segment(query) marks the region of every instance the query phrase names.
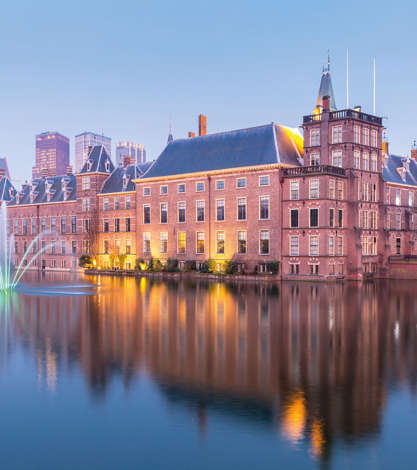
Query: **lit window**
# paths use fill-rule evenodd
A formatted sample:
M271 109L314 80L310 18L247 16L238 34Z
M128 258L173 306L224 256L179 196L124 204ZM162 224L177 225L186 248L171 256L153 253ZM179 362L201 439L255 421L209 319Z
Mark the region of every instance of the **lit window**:
M186 250L186 232L178 232L177 237L177 253L180 254L185 254Z
M166 232L160 232L160 253L167 253L168 251L168 233Z
M260 254L269 254L270 248L270 231L268 230L261 230L260 233L259 246Z
M237 250L239 254L246 254L247 250L247 232L245 231L238 231L237 234L237 241L238 243Z
M143 252L145 253L149 253L151 252L150 233L151 232L144 232L143 235Z
M203 232L197 232L197 247L196 245L197 253L200 254L201 254L205 252L205 233Z
M217 254L224 254L225 248L225 235L223 231L219 231L216 235L216 250Z
M264 175L259 177L259 186L269 186L270 184L270 176L268 175Z

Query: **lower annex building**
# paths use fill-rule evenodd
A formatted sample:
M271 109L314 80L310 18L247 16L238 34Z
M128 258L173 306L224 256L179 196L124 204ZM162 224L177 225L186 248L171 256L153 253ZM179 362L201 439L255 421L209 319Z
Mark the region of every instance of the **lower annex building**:
M181 267L185 261L195 261L197 268L210 259L216 271L223 271L226 262L235 261L239 271L248 273L268 271L271 263L278 262L280 278L318 279L381 277L417 277L417 151L413 149L410 156L389 155L387 143L382 141L383 123L380 117L364 113L360 108L336 110L329 68L323 72L315 113L302 117L303 138L298 130L274 123L252 128L207 135L205 116L200 116L198 136L175 140L170 137L167 145L156 161L137 166L127 159L115 169L103 146L93 147L80 173L50 178L37 178L16 192L5 174L1 175L0 188L7 187L0 195L8 205L9 231L15 235L15 260L20 261L26 248L39 233L46 232L39 242L49 246L34 267L38 269L76 269L81 254L91 254L99 268L133 269L138 258L148 265L152 258L164 263L169 259L178 259Z

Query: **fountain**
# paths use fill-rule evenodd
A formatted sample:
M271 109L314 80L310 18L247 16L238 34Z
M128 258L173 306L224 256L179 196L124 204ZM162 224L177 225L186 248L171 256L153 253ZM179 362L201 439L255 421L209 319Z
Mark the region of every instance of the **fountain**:
M34 238L27 248L17 268L14 265L14 235L12 234L9 236L7 228L7 208L4 201L0 209L0 292L6 292L11 290L15 290L19 282L26 271L35 261L38 257L48 249L51 245L47 245L38 250L33 252L30 261L29 258L31 251L43 234L43 232Z

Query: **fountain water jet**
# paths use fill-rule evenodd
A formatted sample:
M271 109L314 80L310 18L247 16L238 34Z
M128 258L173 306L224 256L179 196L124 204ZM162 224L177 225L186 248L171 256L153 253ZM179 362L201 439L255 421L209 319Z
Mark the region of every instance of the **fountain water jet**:
M27 248L16 270L13 261L14 235L8 235L7 225L7 208L4 201L0 209L0 292L4 292L15 289L27 269L34 263L36 259L50 247L50 245L46 245L39 250L34 252L32 257L29 262L25 263L28 258L32 248L37 242L43 234L43 232L34 238Z

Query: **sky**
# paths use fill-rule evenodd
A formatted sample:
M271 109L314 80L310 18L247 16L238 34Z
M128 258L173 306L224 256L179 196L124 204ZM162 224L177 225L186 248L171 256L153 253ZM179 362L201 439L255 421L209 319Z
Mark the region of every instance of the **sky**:
M376 57L376 112L384 117L391 152L407 154L417 134L415 115L417 104L416 82L417 72L415 25L417 6L415 2L361 1L340 2L328 1L289 2L273 1L163 1L91 0L64 2L44 0L17 0L0 4L0 156L7 157L13 181L18 186L30 178L35 159L35 135L44 131L57 131L71 138L71 164L74 160L74 135L84 131L102 132L112 138L113 151L118 140L129 140L144 144L150 160L156 158L165 146L171 118L174 138L186 137L189 131L196 131L198 114L207 114L209 133L248 127L274 122L295 127L301 124L303 116L313 111L323 65L330 49L332 79L338 109L346 106L346 48L350 55L350 105L362 105L364 112L372 112L372 58Z

